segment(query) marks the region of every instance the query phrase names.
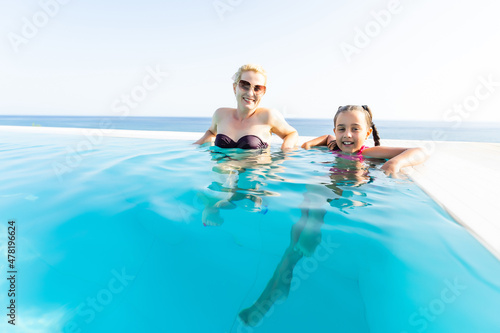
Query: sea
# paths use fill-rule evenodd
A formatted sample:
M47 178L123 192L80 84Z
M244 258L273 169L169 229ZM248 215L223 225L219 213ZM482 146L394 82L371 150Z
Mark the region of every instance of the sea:
M0 117L0 125L19 126L63 127L76 128L99 128L103 121L110 123L114 129L161 131L206 132L211 122L211 118L207 117L109 117L87 116L29 116L5 115ZM485 142L500 143L500 123L460 122L407 121L382 120L375 123L382 139L419 140L472 142ZM327 119L287 118L288 123L296 128L300 136L318 136L333 133L333 119Z

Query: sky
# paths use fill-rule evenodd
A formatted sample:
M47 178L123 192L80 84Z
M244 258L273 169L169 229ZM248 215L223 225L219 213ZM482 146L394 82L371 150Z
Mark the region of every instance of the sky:
M155 1L49 0L31 1L0 0L0 115L177 116L210 117L218 107L234 107L236 103L232 87L232 75L245 63L260 63L268 73L267 92L260 105L277 109L288 118L331 118L341 104L368 104L373 111L374 120L424 120L454 122L500 122L500 20L496 17L500 11L500 2L496 0L463 1L459 0L377 1L313 0L308 1L230 0Z

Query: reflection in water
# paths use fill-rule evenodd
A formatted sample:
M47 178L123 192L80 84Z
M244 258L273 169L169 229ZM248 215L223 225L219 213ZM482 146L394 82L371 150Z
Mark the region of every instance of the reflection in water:
M261 189L267 180L286 181L277 174L285 170L279 165L288 158L285 153L279 152L271 154L269 150L221 149L213 146L211 151L212 161L216 162L212 169L214 181L205 190L198 193L198 197L204 206L202 217L202 221L205 226L218 226L224 222L219 211L240 207L246 210L265 214L268 210L263 203L263 198L267 196L276 196L280 194Z
M373 182L373 177L369 175L369 166L368 162L361 157L353 156L349 159L340 157L335 160L335 166L330 169L330 183L324 184L328 189L333 191L338 197L333 198L329 198L328 192L324 194L332 207L338 208L345 213L347 208L359 207L369 205L369 203L354 199L355 196L362 197L366 195L363 193L353 189L357 187ZM347 191L344 187L354 188Z
M321 229L324 223L324 218L326 211L323 207L326 201L333 207L338 208L345 213L345 209L370 205L365 202L353 199L354 196L364 196L361 192L353 190L346 190L345 187L357 188L374 180L369 174L368 164L360 158L349 156L349 158L336 158L335 166L330 169L329 182L320 181L320 185L307 184L301 208L301 216L291 229L290 243L270 280L261 295L253 305L241 311L239 317L246 324L252 326L257 325L276 302L285 300L288 296L295 266L304 256L311 257L321 242ZM332 199L332 190L334 195Z

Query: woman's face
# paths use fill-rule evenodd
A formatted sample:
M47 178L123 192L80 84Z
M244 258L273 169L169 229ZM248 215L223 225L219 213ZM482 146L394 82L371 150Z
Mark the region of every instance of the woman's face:
M238 107L238 109L249 110L249 111L254 110L258 107L261 99L265 92L265 86L266 82L265 78L262 74L251 71L246 71L242 73L239 83L233 84L233 88L235 93ZM249 87L248 82L250 85Z
M354 153L360 150L364 143L371 133L372 130L368 128L368 124L366 122L366 116L364 111L351 111L347 112L342 112L338 115L334 131L335 133L337 145L343 152L350 153Z

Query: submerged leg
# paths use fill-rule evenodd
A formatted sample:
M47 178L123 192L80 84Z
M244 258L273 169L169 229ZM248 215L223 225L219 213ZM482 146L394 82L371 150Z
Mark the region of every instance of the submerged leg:
M232 195L225 199L220 199L216 197L208 195L202 192L198 192L197 197L204 207L202 213L202 219L203 225L208 226L218 226L222 225L224 221L220 214L220 209L234 209L236 206L231 200Z
M291 241L273 275L259 298L252 306L241 311L238 315L244 323L250 326L254 326L258 324L273 305L277 301L286 299L289 293L294 268L297 263L303 256L301 252L296 250L296 245L302 231L307 222L308 216L308 209L303 208L300 220L292 226L291 235Z
M290 286L293 274L293 269L298 261L302 258L302 254L294 250L294 247L288 247L282 259L269 282L259 298L252 306L243 310L239 314L239 316L244 323L250 326L256 326L274 304L277 301L286 299L290 290Z
M294 268L298 262L304 255L311 256L321 241L321 228L324 222L323 219L326 211L320 207L325 203L314 191L307 190L304 194L304 199L301 205L301 216L298 222L292 226L289 245L269 282L259 298L252 306L241 311L238 315L244 323L251 326L257 325L271 308L275 302L287 299L289 292Z
M308 257L312 256L317 247L321 241L321 229L324 222L324 217L326 213L326 210L319 208L315 209L310 209L308 217L307 222L302 231L297 243L294 248L305 256Z

